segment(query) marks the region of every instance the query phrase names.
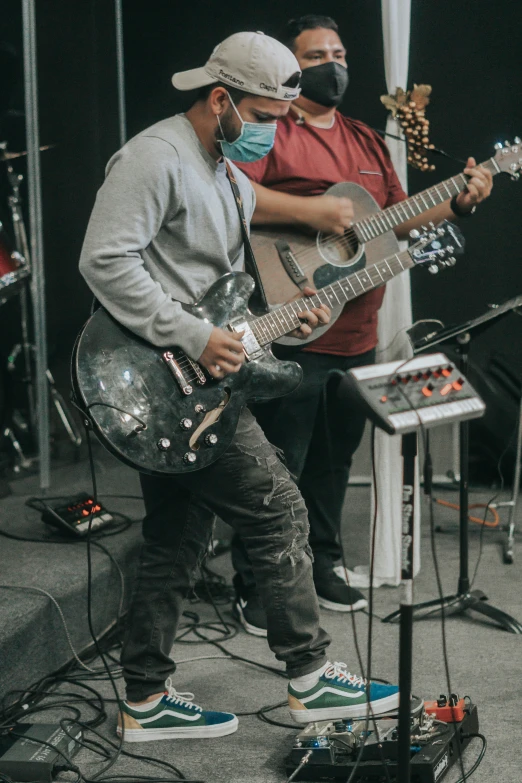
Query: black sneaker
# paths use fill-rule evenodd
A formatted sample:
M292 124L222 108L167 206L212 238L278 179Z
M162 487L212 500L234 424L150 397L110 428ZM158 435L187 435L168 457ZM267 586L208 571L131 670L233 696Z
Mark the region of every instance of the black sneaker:
M255 586L249 588L245 587L239 574L234 574L233 583L236 592L236 596L233 607L233 614L239 621L247 633L260 637L267 637L267 623L266 614L259 597L257 590Z
M319 567L314 567L314 582L320 606L327 609L340 612L356 611L364 609L368 606L367 598L358 590L348 586L344 580L335 573L333 563L331 565Z

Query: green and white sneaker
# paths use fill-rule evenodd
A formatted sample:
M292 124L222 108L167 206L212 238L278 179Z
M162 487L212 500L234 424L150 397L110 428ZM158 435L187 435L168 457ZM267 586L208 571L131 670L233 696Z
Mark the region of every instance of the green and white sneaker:
M374 714L382 714L398 708L399 702L399 690L397 686L387 685L368 681L347 671L344 663L337 662L329 664L316 685L305 691L297 691L289 683L288 690L288 697L290 713L294 721L302 724L322 720L363 717L367 714L368 697Z
M166 694L149 710L136 710L123 701L124 740L128 742L144 742L176 738L207 738L224 736L236 732L238 727L238 719L233 713L206 711L192 702L194 695L190 693L179 693L171 686L169 677ZM121 713L118 717L117 734L121 737Z

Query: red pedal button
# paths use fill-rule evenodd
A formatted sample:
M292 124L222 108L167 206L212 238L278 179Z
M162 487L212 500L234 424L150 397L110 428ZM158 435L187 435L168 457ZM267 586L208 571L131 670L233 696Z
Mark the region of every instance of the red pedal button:
M380 398L380 402L382 403L386 403L388 399L389 398L385 395L384 395Z

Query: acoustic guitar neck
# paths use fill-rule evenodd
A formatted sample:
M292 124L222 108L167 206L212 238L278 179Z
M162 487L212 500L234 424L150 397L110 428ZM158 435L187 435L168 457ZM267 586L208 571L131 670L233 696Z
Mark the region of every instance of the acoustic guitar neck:
M352 227L356 234L359 242L364 243L384 234L402 224L422 214L465 190L468 179L465 174L461 173L434 186L412 196L405 200L376 213L371 214L354 223ZM494 175L502 171L493 157L480 164Z

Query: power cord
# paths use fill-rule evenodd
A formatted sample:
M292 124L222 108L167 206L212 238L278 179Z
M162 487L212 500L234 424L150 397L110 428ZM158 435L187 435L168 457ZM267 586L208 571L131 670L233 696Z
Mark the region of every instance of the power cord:
M370 564L369 615L367 653L367 666L364 667L359 643L354 610L350 611L354 643L361 675L366 682L370 685L371 673L372 650L373 598L373 586L375 555L375 537L378 509L377 492L375 498ZM371 717L376 735L379 736L374 711L368 699L366 710L366 726L364 734L364 738L359 751L354 768L346 783L352 783L362 760L364 749L370 733L368 730ZM333 479L333 453L328 416L328 404L327 391L328 381L322 388L324 420L324 428L327 438L327 449L331 468L330 473L332 485L332 492L337 492ZM350 588L348 571L342 539L341 525L340 520L337 535L341 552L341 559L347 584ZM379 742L378 747L379 753L386 775L387 782L391 783L390 775L387 762L384 756L382 746ZM337 369L330 371L329 376L340 375L341 379L346 375L343 371ZM376 475L374 450L372 447L372 467L375 483Z
M419 423L424 449L424 492L428 498L430 525L430 538L432 555L438 591L440 599L441 629L444 668L448 693L453 693L450 674L446 632L446 620L444 604L444 595L436 546L435 531L433 489L432 485L433 477L433 469L426 428L410 398L400 383L397 387L410 408L415 414ZM456 742L463 783L468 779L464 768L461 745L455 730ZM394 370L393 375L400 371L402 367L410 361L409 359ZM450 703L454 725L456 725L454 706Z

